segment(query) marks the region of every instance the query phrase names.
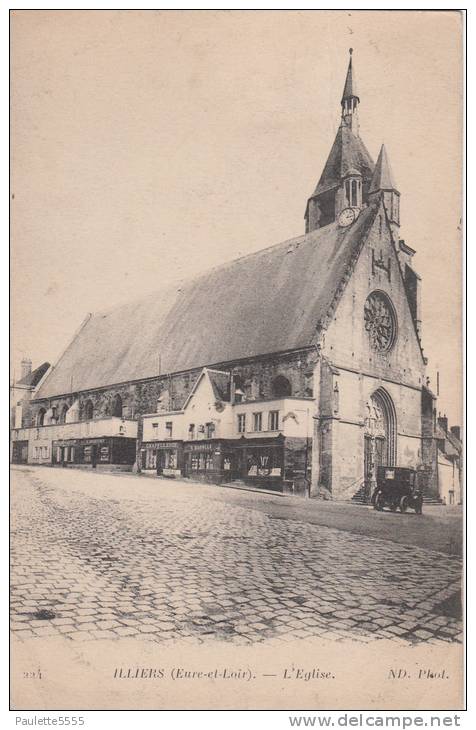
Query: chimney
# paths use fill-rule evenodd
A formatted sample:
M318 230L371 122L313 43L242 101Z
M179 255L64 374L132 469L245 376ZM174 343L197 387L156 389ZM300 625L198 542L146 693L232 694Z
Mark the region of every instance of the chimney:
M446 434L448 431L448 420L445 414L444 416L439 415L438 418L438 424L442 429Z
M21 362L21 379L22 379L30 375L32 371L32 361L28 358L23 358Z
M450 429L451 433L459 440L461 441L461 433L460 426L452 426Z

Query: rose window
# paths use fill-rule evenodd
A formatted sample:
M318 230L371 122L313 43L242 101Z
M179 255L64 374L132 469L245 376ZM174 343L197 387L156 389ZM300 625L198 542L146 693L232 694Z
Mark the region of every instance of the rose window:
M378 352L384 352L390 349L394 343L396 332L396 326L395 317L392 304L386 295L381 292L373 292L367 299L364 306L364 316L365 328L369 335L371 347Z

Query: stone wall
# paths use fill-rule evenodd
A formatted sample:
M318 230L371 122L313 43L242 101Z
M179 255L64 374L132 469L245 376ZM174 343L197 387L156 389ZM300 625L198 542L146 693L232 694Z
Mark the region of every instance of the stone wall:
M161 376L152 379L103 388L42 401L34 401L23 422L24 427L35 426L39 408L48 409L55 406L59 415L65 404L69 407L77 400L79 405L79 420L84 420L87 402L92 401L94 420L113 415L114 400L118 394L121 398L123 406L122 416L129 418L137 418L141 415L157 412L158 398L166 393L162 406L169 410L181 410L202 369L196 369L188 372ZM273 397L273 380L280 374L290 381L292 395L297 397L312 395L312 378L316 352L313 348L309 350L278 355L273 355L243 362L212 365L216 369L228 370L241 379L247 400L256 400Z

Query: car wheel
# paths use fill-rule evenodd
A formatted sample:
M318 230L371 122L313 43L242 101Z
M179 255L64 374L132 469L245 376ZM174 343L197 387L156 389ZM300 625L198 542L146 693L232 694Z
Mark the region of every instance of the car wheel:
M408 498L407 496L403 496L400 501L400 509L401 513L405 513L408 507Z

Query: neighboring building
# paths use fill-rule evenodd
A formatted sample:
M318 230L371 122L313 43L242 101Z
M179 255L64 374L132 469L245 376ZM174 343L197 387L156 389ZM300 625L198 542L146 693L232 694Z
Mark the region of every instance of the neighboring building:
M10 388L10 429L20 429L23 423L30 420L30 406L31 400L35 391L50 368L50 364L47 361L32 371L32 361L28 358L24 358L21 362L21 374L17 381L14 376ZM18 463L28 463L28 439L22 441L16 438L12 439L11 461Z
M324 169L305 210L305 234L214 269L176 290L165 289L141 300L89 317L34 396L34 410L15 438L49 445L52 462L133 468L172 477L179 475L214 482L237 480L273 489L348 500L362 490L368 495L375 482L376 467L382 464L418 467L426 473L427 493L438 490L432 471L434 443L425 408L434 406L425 386L425 361L421 339L420 278L411 265L415 251L400 238L400 195L383 145L375 165L360 137L358 119L360 100L356 88L351 56L341 103L341 123Z
M435 435L437 441L438 453L438 494L443 503L447 505L462 503L462 446L461 435L459 426L454 426L448 429L448 420L446 415L442 416L440 415L437 420Z

